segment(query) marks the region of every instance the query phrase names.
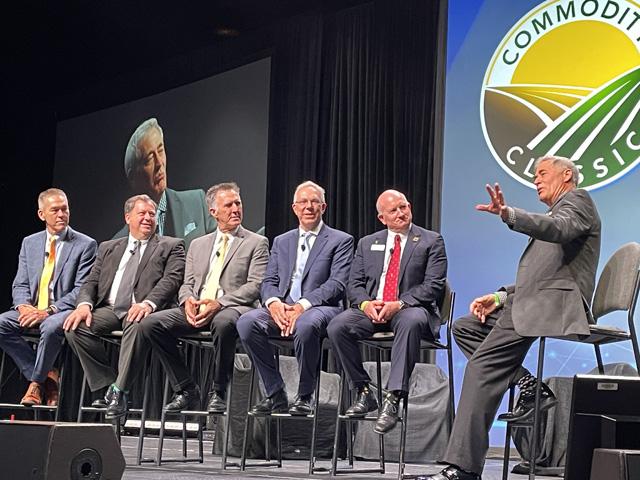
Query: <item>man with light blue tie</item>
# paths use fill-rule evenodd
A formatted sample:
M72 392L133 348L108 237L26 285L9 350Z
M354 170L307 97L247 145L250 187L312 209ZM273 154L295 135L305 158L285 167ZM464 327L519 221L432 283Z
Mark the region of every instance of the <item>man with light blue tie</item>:
M316 381L316 374L321 351L321 341L332 318L343 310L344 295L353 253L353 236L323 224L322 216L326 208L324 189L310 180L299 185L295 190L292 208L299 221L299 227L275 238L261 289L261 296L264 307L242 314L237 323L238 333L262 380L267 396L250 410L255 414L264 414L288 412L293 415L309 415L312 411L312 396ZM268 337L292 336L300 375L297 397L290 409L283 381L276 364L273 348L268 341Z

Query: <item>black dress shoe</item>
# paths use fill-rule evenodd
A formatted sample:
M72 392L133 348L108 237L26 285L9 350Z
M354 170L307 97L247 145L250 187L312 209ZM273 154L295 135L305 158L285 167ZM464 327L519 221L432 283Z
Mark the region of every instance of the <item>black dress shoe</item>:
M191 410L196 408L199 406L200 396L200 391L198 385L189 389L183 390L174 394L171 400L164 408L165 411L170 412L179 412L183 410Z
M394 428L398 421L399 417L398 410L399 412L399 398L392 393L390 391L385 398L382 409L375 423L374 430L377 433L382 435L388 432Z
M253 415L267 415L275 413L287 413L288 409L288 401L286 393L283 388L269 397L265 397L263 400L252 407L249 413Z
M305 395L303 396L299 396L293 404L288 411L290 415L297 416L305 416L309 415L313 413L312 400L311 395Z
M522 421L527 420L533 417L535 405L535 389L530 390L524 390L521 392L513 411L504 413L498 416L497 419L501 421L510 422ZM557 404L557 400L550 388L543 382L541 386L540 411L548 410Z
M345 412L345 416L355 418L360 418L365 417L367 413L371 412L378 409L378 403L373 393L367 388L359 390L357 399Z
M107 409L105 414L105 418L110 419L118 418L126 415L128 407L128 401L126 392L121 390L117 390L113 389L113 392L111 396L111 400L107 406Z
M96 399L92 402L91 407L98 408L107 408L111 402L113 395L115 391L113 384L111 384L107 389L105 393L104 397Z
M226 404L226 400L224 399L224 395L217 391L213 391L206 410L210 413L225 413L227 405Z
M471 472L467 472L458 468L454 466L449 466L437 474L431 475L417 476L415 480L481 480L481 476L477 474Z

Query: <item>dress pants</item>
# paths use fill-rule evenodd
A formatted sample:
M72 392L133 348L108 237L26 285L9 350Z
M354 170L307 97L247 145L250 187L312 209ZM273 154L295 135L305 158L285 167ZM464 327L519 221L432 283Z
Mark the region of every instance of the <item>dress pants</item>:
M87 377L88 383L91 391L95 391L115 383L120 390L128 391L139 374L143 372L149 352L148 342L141 333L140 325L147 320L143 319L139 322L129 322L124 319L120 320L114 313L112 307L100 307L92 310L92 321L89 328L85 322L80 323L75 331L70 330L65 333L68 342L78 357ZM113 330L123 330L123 335L121 341L117 375L112 366L101 336L110 334Z
M370 382L370 378L363 368L359 340L371 337L375 331L394 331L394 337L391 353L391 366L387 386L387 390L409 392L409 380L420 353L420 343L422 339L433 340L434 336L429 325L428 313L424 308L410 307L399 311L387 324L374 324L363 312L356 308L350 308L334 318L328 328L328 335L332 343L333 348L338 357L353 388L358 388Z
M64 332L62 328L65 319L72 312L68 310L56 313L47 317L37 327L40 331L40 337L38 346L35 353L29 342L22 338L22 334L25 329L18 324L19 313L14 309L0 314L0 346L14 361L21 372L27 380L41 383L45 381L48 373L53 367L56 358L60 350L64 336Z
M243 314L237 322L237 329L242 342L253 363L256 367L264 385L266 393L269 396L284 388L284 382L279 372L275 361L274 348L268 341L269 337L280 337L280 330L273 320L268 309L263 307ZM315 388L317 369L321 354L321 342L326 335L327 327L335 316L342 311L342 307L314 306L303 312L296 321L293 336L294 349L297 360L300 377L298 389L298 396L311 395Z
M523 337L517 334L514 329L511 314L512 296L509 296L494 327L490 328L486 336L469 358L465 371L461 395L447 449L443 460L464 470L480 474L483 470L486 455L489 445L489 432L504 394L510 385L521 372L521 365L536 337ZM464 323L456 328L460 331L464 327Z
M237 333L235 324L240 315L239 311L233 308L226 308L218 312L209 324L197 329L188 323L183 308L179 307L162 311L149 315L141 325L142 333L148 341L152 348L159 356L174 391L177 392L194 383L189 371L177 346L178 337L209 329L211 330L214 350L214 368L213 389L217 391L225 391L232 371L236 346Z

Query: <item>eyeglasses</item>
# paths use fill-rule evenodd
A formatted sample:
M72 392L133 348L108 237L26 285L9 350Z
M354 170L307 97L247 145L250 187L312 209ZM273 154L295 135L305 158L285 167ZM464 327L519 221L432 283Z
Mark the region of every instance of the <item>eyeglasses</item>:
M297 205L307 207L309 204L315 207L319 206L323 203L322 201L317 199L313 199L309 200L310 199L307 199L303 200L298 200L293 203Z

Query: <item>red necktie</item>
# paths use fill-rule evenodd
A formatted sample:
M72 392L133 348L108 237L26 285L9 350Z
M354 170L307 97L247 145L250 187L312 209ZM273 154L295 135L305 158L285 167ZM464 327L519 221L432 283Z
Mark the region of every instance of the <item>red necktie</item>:
M397 301L398 282L401 253L401 243L400 236L396 234L394 241L394 246L390 258L385 278L385 283L383 291L383 296L382 300L385 302L393 301Z

